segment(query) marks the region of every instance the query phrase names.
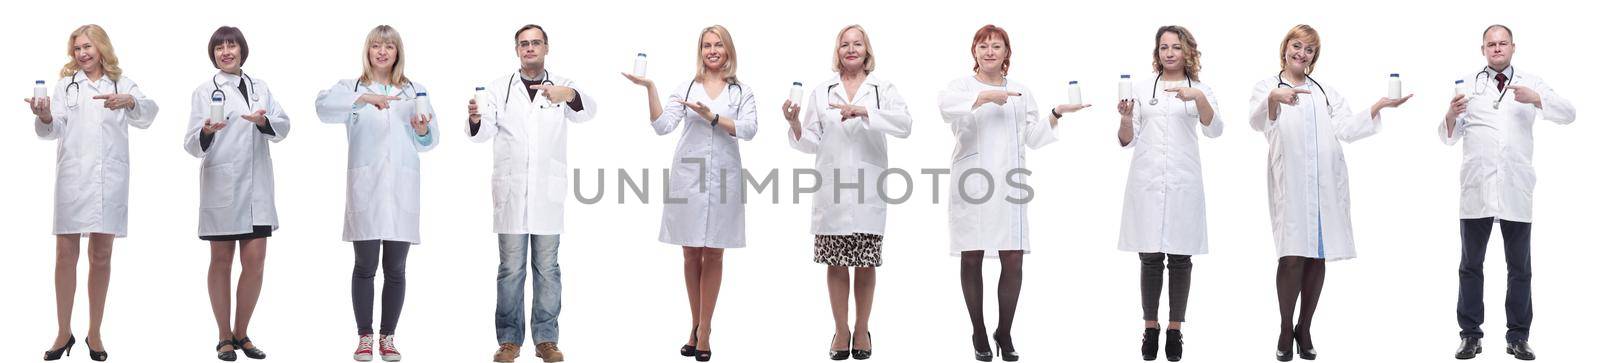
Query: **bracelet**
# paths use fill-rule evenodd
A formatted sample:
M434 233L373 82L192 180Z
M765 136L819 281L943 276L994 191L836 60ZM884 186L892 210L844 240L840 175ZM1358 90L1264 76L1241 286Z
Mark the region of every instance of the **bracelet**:
M1058 112L1056 108L1052 108L1051 113L1056 119L1060 119L1064 116Z
M714 115L711 121L711 125L713 126L717 126L719 122L720 118L720 114L714 114Z

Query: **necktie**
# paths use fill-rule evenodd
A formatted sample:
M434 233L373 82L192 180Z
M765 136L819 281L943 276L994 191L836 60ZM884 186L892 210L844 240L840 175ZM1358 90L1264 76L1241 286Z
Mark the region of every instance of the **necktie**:
M1505 74L1501 73L1495 76L1495 80L1498 82L1497 87L1499 91L1504 92L1508 79Z

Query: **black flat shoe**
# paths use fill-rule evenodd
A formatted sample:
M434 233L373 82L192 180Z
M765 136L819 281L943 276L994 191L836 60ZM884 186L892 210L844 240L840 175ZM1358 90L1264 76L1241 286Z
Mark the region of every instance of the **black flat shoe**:
M75 336L69 335L69 340L62 346L52 350L44 352L44 356L43 360L48 361L53 361L61 359L64 356L70 356L70 351L75 343Z
M1006 362L1014 362L1019 360L1020 358L1014 347L1011 337L1007 336L1003 340L1000 335L995 335L994 338L996 344L1000 351L1002 360Z
M870 358L872 353L872 349L851 349L851 355L853 359L858 360L865 360ZM872 340L870 331L867 334L869 341L869 347L871 344Z
M694 343L683 345L680 349L680 355L684 357L695 357L698 352L695 347ZM697 331L698 327L694 326L691 331L691 341L698 343L697 342Z
M1308 331L1302 331L1297 325L1295 329L1294 339L1296 347L1295 350L1300 358L1306 360L1315 360L1317 357L1317 351L1315 350L1310 338Z
M706 362L711 360L712 351L706 350L697 350L695 357L696 361L701 362Z
M979 333L975 333L972 337L972 341L974 348L974 354L975 360L983 362L992 362L994 355L990 347L988 339Z
M216 356L219 360L224 361L232 362L237 360L237 354L235 350L223 351L219 351L224 347L233 347L234 345L233 341L229 340L223 340L225 341L220 341L214 349L218 351Z
M250 337L246 336L239 339L234 339L234 350L240 350L240 352L245 352L245 357L249 357L253 360L266 360L267 356L267 352L261 352L261 347L254 347L254 349L246 349L245 345L250 341Z
M1159 328L1145 328L1141 342L1141 353L1143 361L1154 361L1157 357L1159 346L1159 342L1158 341L1160 332Z
M1506 350L1507 353L1512 355L1517 359L1527 361L1535 360L1535 355L1531 347L1526 341L1517 341L1515 342L1508 342Z
M847 343L846 349L840 350L835 350L831 348L832 341L837 339L837 334L834 334L830 340L830 345L829 356L830 360L837 361L841 361L845 360L849 358L853 350L849 349L849 345Z
M1477 354L1482 354L1482 348L1480 338L1472 337L1461 338L1461 341L1455 353L1455 358L1463 360L1476 358Z
M1181 360L1183 349L1182 332L1177 329L1167 329L1167 342L1165 346L1166 357L1169 362L1177 362Z

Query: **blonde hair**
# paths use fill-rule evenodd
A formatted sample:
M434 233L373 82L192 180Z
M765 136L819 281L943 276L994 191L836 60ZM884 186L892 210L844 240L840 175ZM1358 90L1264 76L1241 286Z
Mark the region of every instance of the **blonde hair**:
M1300 24L1291 28L1280 44L1280 51L1278 55L1281 70L1287 70L1287 61L1283 58L1287 50L1290 42L1297 39L1306 39L1307 46L1311 47L1318 48L1312 55L1312 57L1305 70L1305 74L1311 74L1322 52L1319 33L1309 25Z
M1198 49L1197 42L1191 32L1182 26L1171 25L1162 27L1157 31L1155 39L1156 43L1155 49L1152 51L1153 57L1152 64L1154 71L1159 73L1163 71L1160 55L1160 48L1162 35L1169 32L1174 34L1178 37L1184 53L1183 57L1185 64L1184 73L1193 80L1198 81L1200 80L1199 74L1201 69L1200 60L1201 53Z
M67 44L67 54L69 59L60 71L60 77L70 77L81 70L77 64L74 49L76 38L80 36L86 37L98 53L103 73L113 81L119 80L122 72L118 60L107 33L100 26L93 24L87 24L79 27L70 34Z
M394 28L388 25L379 25L370 31L365 40L362 53L363 73L358 83L372 83L376 77L371 59L368 52L372 44L379 43L393 43L395 47L395 62L387 80L390 85L401 85L411 82L404 75L405 60L403 43L399 34Z
M840 31L836 37L835 46L833 54L833 71L838 72L843 71L843 60L839 55L838 44L843 41L843 37L848 31L854 29L861 33L861 40L864 48L863 55L864 68L862 73L869 74L875 69L875 55L870 40L862 26L854 24L845 27Z
M696 45L695 49L697 69L695 79L700 80L711 71L706 67L704 62L700 55L700 49L702 45L701 39L708 33L715 33L722 41L726 50L725 60L722 71L725 81L736 84L738 83L736 76L737 64L737 59L736 50L731 35L727 29L720 25L713 25L703 29L696 41Z

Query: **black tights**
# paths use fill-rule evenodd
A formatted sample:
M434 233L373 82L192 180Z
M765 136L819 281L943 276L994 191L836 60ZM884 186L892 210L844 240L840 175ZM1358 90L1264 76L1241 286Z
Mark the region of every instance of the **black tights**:
M1280 312L1280 335L1277 347L1279 351L1288 352L1292 347L1293 340L1299 340L1304 349L1313 349L1309 333L1314 313L1324 284L1326 271L1326 260L1313 258L1294 256L1285 256L1278 259L1276 282ZM1302 297L1298 325L1294 322L1295 305L1297 297Z
M1019 250L998 251L1002 266L998 285L999 309L999 322L994 334L995 341L1003 351L1014 351L1010 334L1020 294L1022 275L1023 252ZM982 279L982 264L985 251L962 251L961 258L960 279L966 305L972 325L972 339L975 350L985 352L991 351L985 332L982 297L983 292Z

